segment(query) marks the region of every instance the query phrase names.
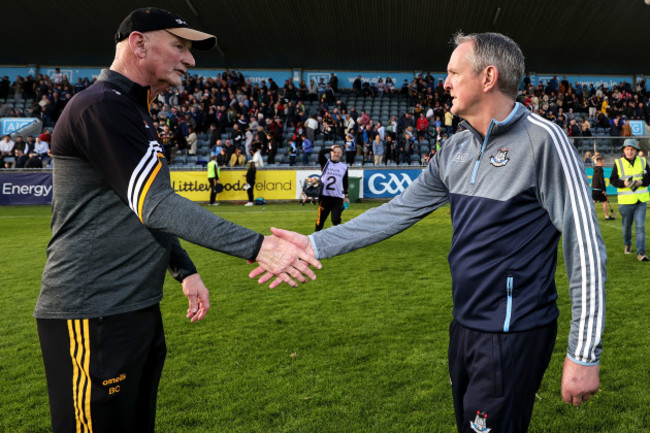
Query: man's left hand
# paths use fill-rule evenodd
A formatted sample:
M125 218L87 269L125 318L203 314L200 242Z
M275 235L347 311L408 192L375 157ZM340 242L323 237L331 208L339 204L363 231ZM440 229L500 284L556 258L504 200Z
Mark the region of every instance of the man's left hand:
M578 364L566 357L564 363L562 380L561 384L563 401L570 405L579 406L584 402L589 400L593 394L597 393L599 386L599 365L585 366Z
M182 282L182 286L183 292L189 302L189 305L186 317L193 322L203 319L210 307L209 304L209 292L203 282L199 274L195 273L185 278Z

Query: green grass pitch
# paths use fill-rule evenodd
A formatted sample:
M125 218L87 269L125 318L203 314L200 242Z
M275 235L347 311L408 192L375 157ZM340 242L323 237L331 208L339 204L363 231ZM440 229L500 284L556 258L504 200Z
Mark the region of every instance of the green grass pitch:
M211 293L211 308L205 320L191 325L184 317L187 305L178 283L168 277L162 305L169 352L159 390L157 432L455 432L455 428L446 356L451 308L450 276L446 257L452 240L448 207L444 207L405 232L383 243L326 261L316 281L294 288L284 285L272 291L246 277L253 267L240 260L185 243ZM530 432L650 432L649 362L650 356L650 266L622 253L620 218L605 222L599 205L598 214L608 251L607 313L600 392L581 408L569 407L560 400L560 380L570 316L567 282L561 252L557 276L560 312L558 339L550 366L537 397ZM50 207L0 207L0 402L0 432L49 432L49 409L42 361L32 312L39 289L49 231ZM209 209L228 219L268 234L271 225L307 233L313 230L317 209L291 203L249 207L225 205ZM345 221L379 203L355 203L343 216Z

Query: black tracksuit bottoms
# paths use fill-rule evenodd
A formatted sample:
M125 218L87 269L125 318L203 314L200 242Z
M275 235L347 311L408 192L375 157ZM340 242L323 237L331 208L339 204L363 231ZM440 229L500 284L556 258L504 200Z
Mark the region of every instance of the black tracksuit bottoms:
M318 216L315 228L315 232L322 230L329 215L331 214L332 225L335 226L341 224L341 217L343 210L343 204L344 200L342 198L322 195L319 195L319 201Z
M91 432L95 433L116 432L154 432L157 392L166 353L166 348L161 316L158 304L142 310L100 318L71 320L59 319L36 319L45 368L51 413L53 433Z

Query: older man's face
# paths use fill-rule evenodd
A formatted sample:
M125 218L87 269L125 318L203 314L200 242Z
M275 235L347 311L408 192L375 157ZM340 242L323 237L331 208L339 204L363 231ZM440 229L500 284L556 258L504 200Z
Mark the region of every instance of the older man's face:
M449 61L447 70L448 74L444 85L445 89L449 91L452 98L452 106L450 110L454 115L466 118L471 117L477 111L481 109L479 102L480 97L482 94L481 75L474 72L470 57L473 56L473 42L469 41L461 44L453 51Z
M187 69L195 65L195 60L190 52L191 42L187 40L180 38L164 30L144 33L147 46L147 52L146 63L151 74L150 83L151 87L165 87L164 85L177 87L181 85L183 76L187 73Z

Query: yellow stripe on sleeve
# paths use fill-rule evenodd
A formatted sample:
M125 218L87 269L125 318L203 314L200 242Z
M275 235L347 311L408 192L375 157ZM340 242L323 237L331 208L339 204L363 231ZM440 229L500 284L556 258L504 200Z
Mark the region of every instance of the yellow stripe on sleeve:
M159 160L156 166L143 188L141 193L138 205L138 217L143 224L143 219L142 212L143 204L149 189L155 178L162 167L162 164Z

